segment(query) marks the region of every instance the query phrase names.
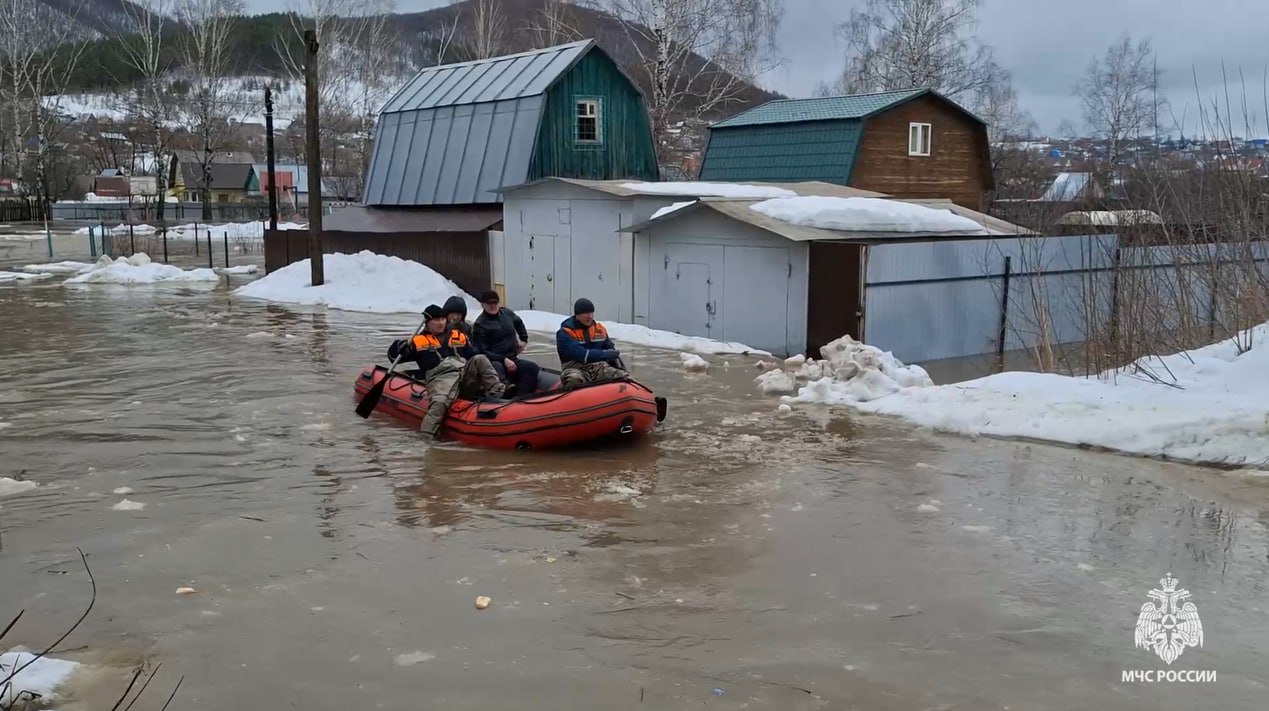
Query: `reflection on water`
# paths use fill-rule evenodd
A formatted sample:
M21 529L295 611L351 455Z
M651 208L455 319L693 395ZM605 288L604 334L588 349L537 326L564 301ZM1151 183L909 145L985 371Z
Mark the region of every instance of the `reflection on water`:
M716 358L708 376L684 374L676 354L624 347L639 378L670 397L669 418L653 437L626 447L526 454L421 444L413 430L381 417L363 421L353 413L352 380L414 318L286 309L181 289L66 290L47 288L0 291L0 476L36 481L38 488L0 501L0 616L10 605L27 611L14 639L36 646L82 602L83 587L66 575L78 544L89 554L100 588L97 608L75 637L81 660L116 670L107 658L147 659L186 679L180 698L184 709L257 708L261 701L299 708L417 708L421 693L437 708L976 708L1258 708L1263 696L1269 623L1262 610L1269 551L1269 485L1222 473L1057 448L932 436L895 421L808 407L782 418L754 386L750 360ZM1118 669L1151 665L1148 653L1132 649L1132 626L1147 589L1169 571L1194 591L1211 644L1185 653L1198 667L1218 669L1222 684L1199 690L1119 684ZM553 365L547 338L534 338L529 355ZM492 607L476 612L475 595L491 595ZM124 496L145 509L116 511Z

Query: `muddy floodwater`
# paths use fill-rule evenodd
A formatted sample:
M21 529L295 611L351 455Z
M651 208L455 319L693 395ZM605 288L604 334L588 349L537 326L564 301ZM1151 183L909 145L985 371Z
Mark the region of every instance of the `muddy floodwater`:
M495 453L454 446L422 447L413 431L377 417L365 422L353 414L352 379L415 319L282 307L231 299L227 287L64 287L56 280L0 288L0 477L37 482L37 488L0 498L0 624L26 609L4 646L48 644L81 614L91 591L75 547L85 552L98 586L95 608L57 654L86 664L63 708L109 709L136 664L163 665L140 707L156 709L183 676L173 709L1012 709L1264 709L1269 698L1269 486L1249 476L1056 447L939 436L889 420L814 407L777 417L774 400L755 390L753 360L715 357L708 375L684 374L676 353L622 346L632 370L670 402L668 419L652 439L631 447L563 453ZM1190 592L1203 624L1204 640L1170 665L1134 644L1134 626L1149 591L1169 572ZM1123 682L1123 670L1214 670L1214 683ZM535 333L529 353L554 366L545 335Z

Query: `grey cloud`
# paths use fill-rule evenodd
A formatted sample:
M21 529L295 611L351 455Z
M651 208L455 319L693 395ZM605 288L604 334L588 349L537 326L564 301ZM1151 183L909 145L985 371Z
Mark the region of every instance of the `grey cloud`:
M1263 115L1266 56L1262 48L1265 0L1208 0L1172 3L1144 0L984 0L979 15L979 36L994 48L1001 63L1011 70L1023 107L1033 115L1042 131L1054 131L1063 118L1082 123L1079 103L1071 91L1090 60L1125 32L1153 40L1164 75L1163 86L1179 118L1184 110L1193 129L1197 101L1190 67L1199 73L1199 92L1207 104L1221 88L1220 64L1223 59L1232 79L1233 103L1241 99L1236 69L1242 67L1260 133L1266 133ZM843 49L832 31L858 3L853 0L787 0L779 39L784 65L761 78L760 84L791 96L808 96L818 82L832 78L840 66ZM444 4L443 0L398 0L399 11L418 11ZM278 0L249 0L252 11L278 11Z

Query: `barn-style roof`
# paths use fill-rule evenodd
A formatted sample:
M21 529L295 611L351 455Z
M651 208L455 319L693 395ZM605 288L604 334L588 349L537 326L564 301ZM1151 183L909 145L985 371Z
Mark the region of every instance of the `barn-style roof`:
M591 39L534 51L424 69L384 105L377 126L374 150L367 176L364 201L368 205L431 205L496 203L501 197L493 191L502 186L523 183L527 179L547 91L596 45Z

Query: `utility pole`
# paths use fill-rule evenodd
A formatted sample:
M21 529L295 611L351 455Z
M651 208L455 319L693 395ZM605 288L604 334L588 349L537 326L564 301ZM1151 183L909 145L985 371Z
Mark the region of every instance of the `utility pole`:
M278 213L276 186L276 165L273 120L273 104L271 88L266 86L264 91L268 185L269 225L269 230L277 231Z
M308 249L311 266L311 286L318 286L324 284L324 270L321 239L322 233L321 168L317 54L319 47L315 30L306 30L304 36L306 47L305 81L306 105L306 125L309 230Z

